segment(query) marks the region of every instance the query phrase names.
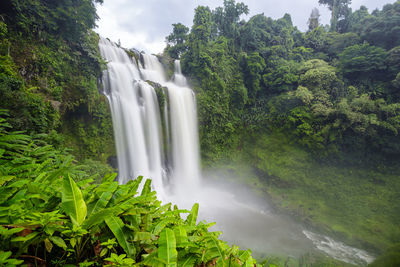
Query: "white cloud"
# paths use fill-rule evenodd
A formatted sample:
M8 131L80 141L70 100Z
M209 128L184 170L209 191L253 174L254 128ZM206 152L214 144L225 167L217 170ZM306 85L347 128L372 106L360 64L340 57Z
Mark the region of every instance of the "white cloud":
M213 9L217 6L223 6L223 0L116 0L105 0L103 5L98 5L98 14L100 18L96 31L101 35L115 41L120 40L122 46L129 48L133 47L139 50L143 50L149 53L161 53L165 45L164 39L172 30L172 24L180 22L187 26L191 26L195 8L199 5L206 5ZM291 14L293 23L301 30L306 30L307 26L307 21L312 10L315 6L321 11L321 24L329 24L330 17L330 13L326 7L318 5L318 0L238 0L235 2L243 2L248 5L250 12L250 16L262 13L275 19L280 18L286 13ZM370 12L377 8L381 8L386 3L393 3L395 0L353 0L351 6L354 10L358 9L361 5L367 6Z

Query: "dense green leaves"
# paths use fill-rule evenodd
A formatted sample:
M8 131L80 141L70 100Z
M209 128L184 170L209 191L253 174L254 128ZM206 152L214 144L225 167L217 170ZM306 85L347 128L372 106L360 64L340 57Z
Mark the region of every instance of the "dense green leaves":
M340 65L342 70L345 75L363 75L364 77L370 75L379 75L379 72L385 70L386 68L385 62L386 58L386 51L382 48L371 46L367 44L361 45L356 45L348 47L339 55L339 59Z
M8 109L10 116L9 123L17 130L25 130L30 133L48 133L48 141L57 146L61 147L66 145L75 150L74 154L80 158L93 159L106 162L108 156L114 153L112 126L107 100L99 94L98 85L98 77L100 77L103 63L98 50L98 35L91 30L95 23L96 15L94 3L102 1L82 0L72 1L68 0L54 2L43 0L28 1L24 0L5 0L2 6L2 20L0 24L0 96L0 107ZM93 167L100 167L99 163L91 161Z
M41 140L35 140L18 132L7 133L9 126L4 119L0 117L0 241L0 264L9 265L25 263L32 264L46 260L52 264L107 265L112 263L121 266L131 266L136 263L140 266L194 266L227 260L225 256L231 248L216 237L221 233L207 231L212 224L197 223L199 204L194 204L190 212L186 210L172 209L170 203L163 205L157 199L155 193L151 191L151 181L147 179L139 196L138 190L142 177L121 186L115 180L115 175L106 175L101 184L93 184L93 180L80 167L73 164L71 156L60 152L47 145ZM228 259L237 260L241 254L238 249ZM190 213L186 220L182 218L181 213ZM18 259L22 253L30 256ZM75 183L74 178L81 180Z
M362 149L384 157L389 157L387 151L391 150L390 157L398 146L393 144L393 140L398 140L398 126L390 114L386 117L383 112L388 106L395 105L400 99L398 92L399 83L398 52L397 47L375 43L378 39L390 43L394 37L393 31L400 25L397 21L398 3L385 6L382 11L375 11L371 15L364 6L354 12L348 8L349 1L318 1L328 6L332 12L332 31L328 31L317 23L306 33L299 32L292 24L290 16L286 14L282 19L274 20L261 14L252 17L247 21L238 22L240 15L246 12L245 4L225 1L224 6L211 10L206 7L198 7L195 14L194 23L186 43L186 52L181 55L183 71L191 80L197 93L199 105L200 133L203 158L211 161L222 158L230 150L241 149L241 140L250 132L283 132L296 143L305 146L313 152L324 150L327 155L341 151L358 151ZM365 108L361 111L344 112L366 97L366 93L373 106L380 107L368 112ZM352 117L351 121L363 121L360 126L345 127L340 125L344 118ZM381 38L368 37L373 31L371 24L382 30ZM391 29L382 26L387 24L393 25ZM400 156L400 150L395 153L396 157ZM313 15L318 21L317 14Z

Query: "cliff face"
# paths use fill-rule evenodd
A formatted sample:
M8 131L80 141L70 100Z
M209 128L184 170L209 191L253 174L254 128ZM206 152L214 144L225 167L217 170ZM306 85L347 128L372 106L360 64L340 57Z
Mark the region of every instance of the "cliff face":
M98 36L91 30L95 25L96 12L93 1L76 1L72 4L67 1L46 1L42 0L30 1L17 0L13 1L6 0L0 22L0 108L8 110L10 115L9 123L16 129L23 130L31 134L48 133L48 140L52 145L72 148L75 155L78 159L88 158L101 161L105 163L108 157L115 154L113 136L111 116L106 98L99 93L98 87L102 69L104 65L98 50Z

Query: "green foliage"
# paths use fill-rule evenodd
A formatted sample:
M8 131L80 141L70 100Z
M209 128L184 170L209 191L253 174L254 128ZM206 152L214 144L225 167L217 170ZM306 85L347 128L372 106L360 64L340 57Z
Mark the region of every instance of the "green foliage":
M200 6L195 9L195 14L194 16L192 29L191 32L194 33L190 35L189 38L194 41L195 40L199 42L199 44L203 43L203 44L208 42L210 40L212 31L212 26L211 22L212 18L212 14L209 8L204 6Z
M248 90L249 95L250 99L254 102L256 98L257 94L261 89L261 78L263 73L266 66L263 58L256 52L247 55L243 55L240 61L244 78L244 84Z
M46 144L40 139L36 140L19 132L6 132L10 125L1 116L0 121L0 234L0 263L12 266L22 264L40 264L63 265L72 264L81 266L106 265L130 266L134 264L141 266L194 266L216 263L220 266L236 266L240 263L255 264L249 252L245 254L236 247L230 247L224 242L218 239L219 233L206 230L214 224L196 223L199 205L195 204L190 212L171 207L171 203L163 205L157 200L155 192L151 191L151 181L147 180L140 195L136 195L142 177L121 186L114 180L116 175L106 175L100 184L94 184L92 179L75 164L71 155L61 152ZM182 218L181 213L190 213L186 220ZM72 177L80 181L76 183Z
M279 59L269 62L269 65L264 72L267 72L263 76L263 81L268 90L269 94L275 94L287 91L293 90L298 82L299 78L297 71L299 66L296 62L282 59Z
M248 6L243 3L236 3L235 0L224 0L223 7L217 7L213 12L213 19L217 27L219 34L229 38L235 38L239 33L239 24L240 16L244 14L248 14L249 11Z
M348 1L319 1L330 7L337 20L335 31L329 32L321 26L315 27L306 33L301 33L293 26L289 14L276 21L261 14L239 23L239 18L247 9L244 4L225 0L224 6L211 10L206 7L198 7L195 13L194 24L185 42L186 51L181 55L183 72L188 76L198 94L201 146L204 159L208 162L220 159L232 150L241 149L242 137L250 132L265 131L266 126L269 131L283 131L297 143L306 147L313 153L321 153L325 155L347 151L372 151L384 157L399 156L398 146L392 143L397 140L396 103L400 97L398 93L398 52L396 46L389 51L377 46L369 45L361 32L368 26L364 21L372 17L364 7L353 13L348 8ZM397 4L386 6L382 12L375 12L373 16L387 17L396 12ZM370 109L357 109L357 103L366 99L365 93L376 108ZM392 31L384 28L384 35ZM392 111L385 115L387 109ZM346 120L352 121L349 125Z
M19 260L11 258L9 257L13 254L12 253L11 251L4 252L6 251L0 251L0 264L3 266L8 266L12 267L17 266L23 263L23 260Z
M98 36L91 29L95 24L96 15L94 2L103 2L90 0L50 2L41 0L29 1L20 0L12 1L6 0L2 13L5 22L1 22L0 61L0 107L8 109L10 116L9 120L15 130L26 130L31 133L52 133L54 145L61 146L65 144L74 149L74 154L81 158L89 158L105 163L109 155L115 154L111 118L106 98L98 93L98 79L101 75L103 61L100 56L98 49Z
M400 45L400 1L396 1L392 4L386 4L382 10L372 13L371 16L366 16L359 22L363 26L358 26L359 32L362 38L373 45L382 47L386 49L390 49L396 46Z
M187 34L189 30L189 28L180 23L179 23L171 25L173 26L173 31L170 35L166 37L167 44L166 51L171 57L175 59L179 59L180 55L186 50L186 46L185 43L187 38Z
M96 16L94 2L103 2L101 1L83 0L81 1L73 2L66 0L54 2L39 0L30 1L18 0L8 2L9 14L17 19L18 23L12 26L18 30L22 30L25 34L29 34L33 33L39 37L47 39L53 38L51 35L61 34L63 38L71 42L79 42L79 39L85 34L87 30L92 29L95 25Z
M386 69L385 61L386 57L386 51L382 48L371 46L368 44L361 45L356 45L348 47L339 55L339 60L341 69L344 74L348 76L359 76L366 77L373 74L378 74L382 71Z

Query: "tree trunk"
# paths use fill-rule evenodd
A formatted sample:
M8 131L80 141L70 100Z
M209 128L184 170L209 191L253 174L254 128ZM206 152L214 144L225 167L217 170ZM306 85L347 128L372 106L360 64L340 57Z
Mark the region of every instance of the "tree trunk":
M340 1L341 0L333 0L332 12L331 23L331 32L336 32L337 30L337 28L338 12Z

